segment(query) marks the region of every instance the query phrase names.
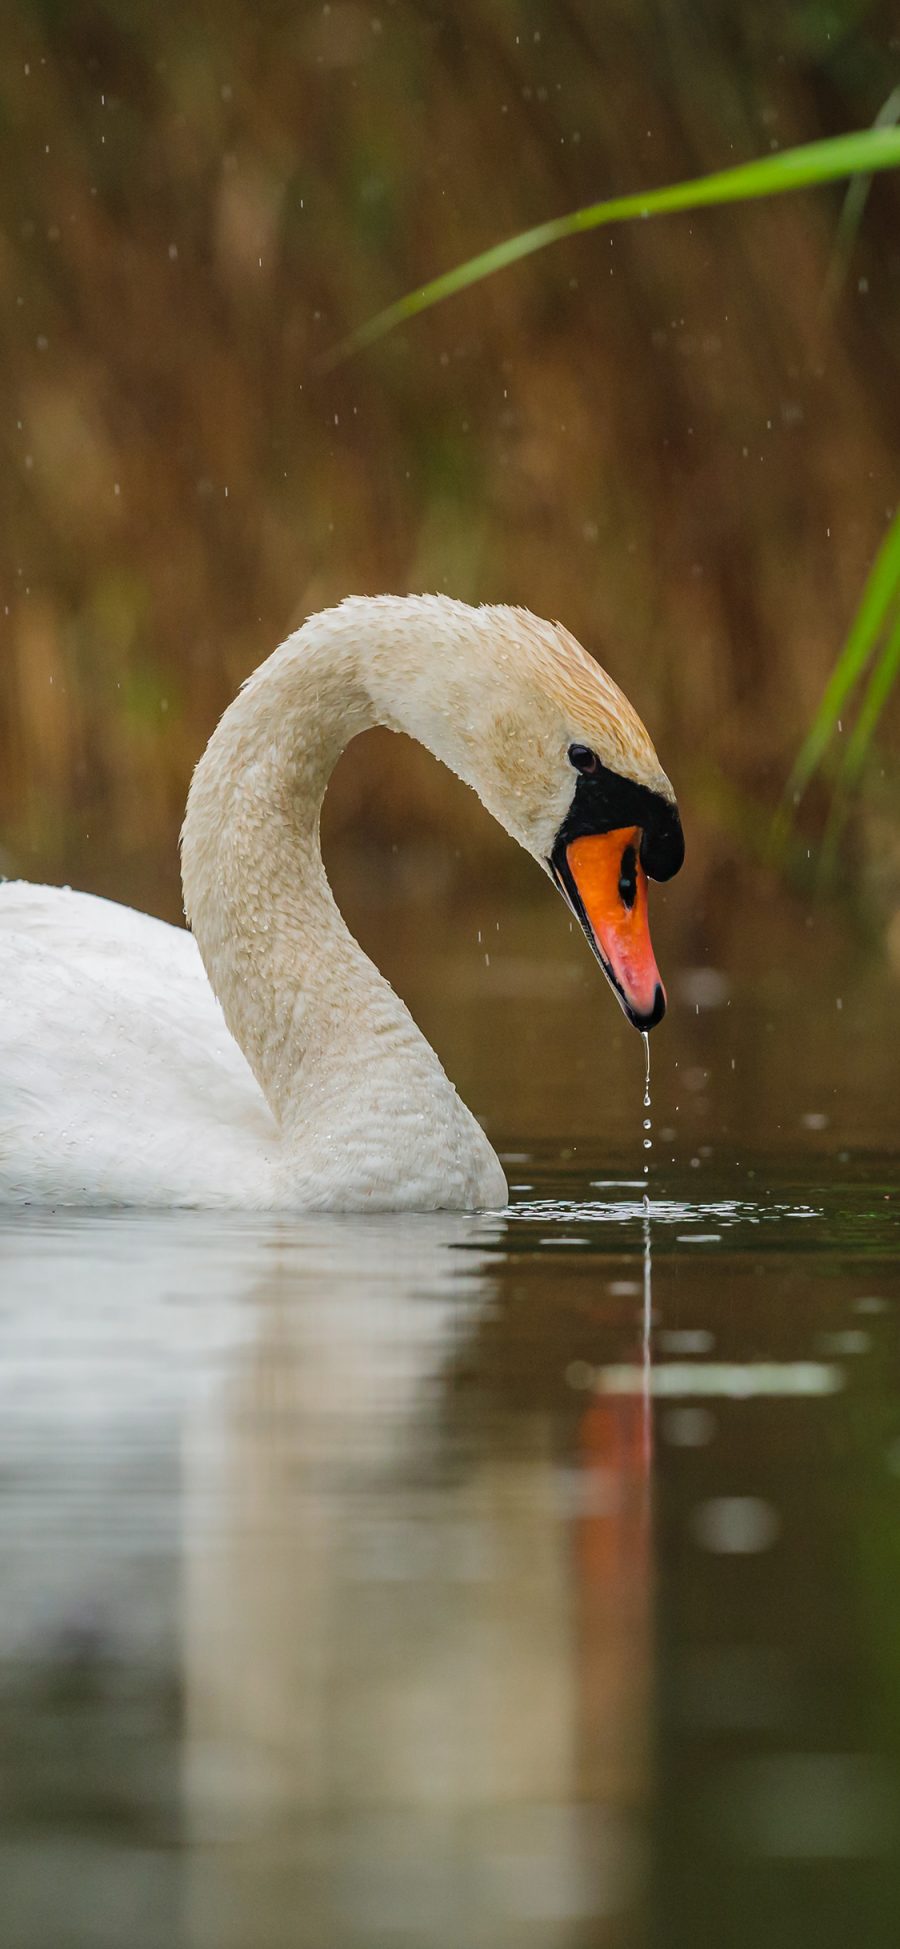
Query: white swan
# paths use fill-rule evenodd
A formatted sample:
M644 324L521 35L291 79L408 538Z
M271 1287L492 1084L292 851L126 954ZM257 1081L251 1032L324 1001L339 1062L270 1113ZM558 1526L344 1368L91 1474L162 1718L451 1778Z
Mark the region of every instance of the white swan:
M182 834L184 902L194 935L93 896L13 882L0 886L0 1201L23 1203L379 1210L494 1207L506 1201L506 1183L498 1159L405 1007L349 934L331 895L319 850L319 812L330 773L348 740L376 722L412 734L472 786L500 823L552 874L583 926L631 1021L652 1028L666 1007L647 928L645 874L666 879L682 864L683 841L672 789L640 720L616 685L564 629L512 608L476 608L442 597L354 598L305 622L249 679L220 722L193 777Z

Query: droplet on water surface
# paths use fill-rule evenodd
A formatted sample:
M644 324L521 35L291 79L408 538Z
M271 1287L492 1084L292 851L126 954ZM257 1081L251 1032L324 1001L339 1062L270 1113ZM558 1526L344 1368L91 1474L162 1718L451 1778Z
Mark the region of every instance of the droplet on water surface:
M711 1498L697 1506L693 1513L692 1526L695 1538L701 1546L715 1553L742 1555L760 1552L771 1547L779 1537L781 1526L778 1514L771 1504L757 1497L729 1497Z
M662 1420L662 1434L671 1445L686 1447L697 1447L705 1445L713 1438L716 1429L715 1418L707 1408L688 1406L681 1408L670 1408Z

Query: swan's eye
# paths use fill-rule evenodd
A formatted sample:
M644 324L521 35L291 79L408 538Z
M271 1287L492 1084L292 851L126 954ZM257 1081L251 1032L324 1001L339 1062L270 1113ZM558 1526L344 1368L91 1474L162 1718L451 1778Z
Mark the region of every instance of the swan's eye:
M633 845L628 845L623 854L618 885L618 892L625 907L630 910L634 905L637 892L636 852Z
M599 768L599 760L596 754L589 748L579 744L572 744L568 749L568 757L570 762L577 771L585 775L594 774Z

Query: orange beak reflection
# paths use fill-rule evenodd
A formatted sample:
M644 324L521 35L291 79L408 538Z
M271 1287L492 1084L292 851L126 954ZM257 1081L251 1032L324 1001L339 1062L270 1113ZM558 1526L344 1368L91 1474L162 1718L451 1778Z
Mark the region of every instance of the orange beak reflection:
M648 1031L662 1019L667 1005L649 934L647 877L640 863L641 828L636 827L577 837L566 847L564 860L554 865L557 880L582 926L629 1020L641 1031Z

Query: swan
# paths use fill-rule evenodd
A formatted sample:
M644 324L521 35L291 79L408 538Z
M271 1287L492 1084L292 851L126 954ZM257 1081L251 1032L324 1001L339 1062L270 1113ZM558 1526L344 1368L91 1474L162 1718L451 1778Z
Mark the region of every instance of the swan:
M219 722L192 778L181 837L184 902L191 933L93 895L16 881L0 885L0 1199L3 1203L357 1210L491 1209L506 1204L507 1186L499 1160L406 1008L352 937L332 897L320 853L318 816L329 777L347 742L375 723L413 735L462 778L559 886L633 1025L646 1032L661 1019L666 1005L647 924L647 876L667 880L682 864L684 844L674 793L641 720L618 687L563 626L504 605L478 607L434 595L355 597L308 619L250 676Z

